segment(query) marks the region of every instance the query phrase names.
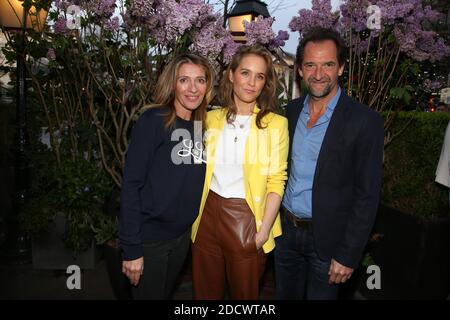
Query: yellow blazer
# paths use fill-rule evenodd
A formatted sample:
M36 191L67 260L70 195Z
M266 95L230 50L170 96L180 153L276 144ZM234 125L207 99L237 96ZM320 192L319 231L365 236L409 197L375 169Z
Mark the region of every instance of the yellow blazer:
M245 147L243 168L245 184L245 198L250 208L255 216L256 230L259 230L263 218L267 194L274 192L283 197L284 190L287 177L287 161L289 144L288 123L285 117L272 113L267 114L260 122L265 129L258 129L256 125L256 115L260 110L256 105L251 121L251 128ZM217 142L224 128L226 120L226 107L207 112L205 140L207 166L203 191L198 217L193 224L191 238L194 243L210 187L215 165L215 158ZM282 234L280 218L278 213L267 241L262 247L266 254L275 248L274 238Z

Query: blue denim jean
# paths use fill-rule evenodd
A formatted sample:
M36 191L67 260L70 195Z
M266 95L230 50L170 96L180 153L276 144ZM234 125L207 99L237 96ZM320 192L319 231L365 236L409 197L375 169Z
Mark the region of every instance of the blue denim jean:
M283 234L276 238L275 263L276 295L277 299L289 300L294 299L321 300L330 300L337 299L338 295L338 285L328 283L329 277L328 273L331 261L325 261L320 259L315 249L312 227L308 229L294 226L287 218L282 215L282 226Z

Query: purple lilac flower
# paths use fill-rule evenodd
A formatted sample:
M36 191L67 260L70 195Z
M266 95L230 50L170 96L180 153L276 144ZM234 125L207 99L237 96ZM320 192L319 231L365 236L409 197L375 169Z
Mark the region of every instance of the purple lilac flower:
M273 49L278 47L282 47L285 45L285 41L289 39L289 36L288 32L283 30L279 30L278 33L278 34L274 39L273 38L269 44L269 49Z
M119 19L117 16L105 22L104 27L107 31L118 31L120 27L120 24Z
M450 54L450 48L435 32L424 29L424 21L434 22L443 15L428 6L423 6L422 0L344 0L340 8L341 18L337 12L331 12L331 0L312 0L312 10L301 9L298 15L292 19L289 25L292 31L298 31L303 34L313 27L319 26L324 27L331 27L340 32L349 45L350 36L352 36L352 48L357 53L366 52L370 35L372 39L384 33L387 27L391 30L401 51L418 61L428 60L433 61L442 59ZM367 23L371 13L366 13L369 5L375 5L379 7L381 15L381 29L368 30Z
M198 53L213 60L219 55L223 48L225 43L227 32L223 27L223 19L220 15L216 15L216 20L210 22L206 25L201 28L198 33L194 36L192 48L193 51Z
M371 3L367 0L354 0L352 1L348 1L341 5L340 8L341 15L341 19L340 23L347 29L352 29L357 32L367 29L367 23L369 16L367 12L367 8Z
M332 12L331 0L312 0L312 10L305 9L301 9L298 16L294 17L289 24L289 28L293 31L297 31L303 34L313 27L318 27L331 28L336 29L339 18L339 12Z
M63 0L55 0L55 2L54 2L57 9L65 11L67 8L67 7L71 5L72 4L67 1Z
M274 19L270 17L266 18L259 16L255 21L249 22L244 20L245 31L247 40L247 44L251 45L257 43L261 44L265 46L270 50L274 49L277 47L284 46L285 42L289 37L288 32L280 30L276 36L272 29L272 26Z
M68 27L67 26L67 20L63 18L59 18L55 23L54 26L54 30L56 34L66 34L70 31Z
M151 34L160 45L167 45L193 28L201 29L217 18L213 14L213 8L210 4L205 4L203 0L167 0L161 2L156 6L156 10L158 18L158 25L154 28L150 30Z
M244 21L245 30L248 46L253 44L258 43L265 45L269 44L271 40L275 38L275 34L272 29L273 18L269 17L270 18L265 18L259 15L256 20L251 22Z
M225 39L225 43L223 51L223 55L224 61L227 65L228 64L231 62L232 58L242 44L240 43L235 42L230 33Z
M159 13L157 12L157 8L159 4L159 0L130 0L127 4L127 9L125 12L121 12L121 14L123 21L122 27L127 31L131 31L134 27L144 27L149 30L152 30L157 27L160 19Z
M95 17L102 18L110 18L113 14L116 7L115 0L92 0L85 4L91 13L92 12Z
M438 90L442 88L444 85L442 82L438 81L433 81L429 79L425 79L423 82L423 87L424 91L429 92L433 92Z
M56 56L55 52L53 48L50 48L47 52L46 56L48 60L49 59L51 61L52 61L56 60Z

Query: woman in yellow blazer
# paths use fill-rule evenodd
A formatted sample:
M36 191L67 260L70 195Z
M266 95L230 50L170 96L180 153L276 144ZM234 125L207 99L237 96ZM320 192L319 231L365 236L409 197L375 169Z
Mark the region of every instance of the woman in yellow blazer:
M219 94L223 105L227 107L208 112L206 124L205 145L207 152L207 167L199 214L192 228L193 287L195 299L223 299L227 281L231 299L259 299L259 280L264 270L266 254L275 248L274 238L281 235L281 226L278 213L287 177L288 134L286 118L275 114L277 77L273 67L271 54L261 45L241 47L232 59L221 82Z

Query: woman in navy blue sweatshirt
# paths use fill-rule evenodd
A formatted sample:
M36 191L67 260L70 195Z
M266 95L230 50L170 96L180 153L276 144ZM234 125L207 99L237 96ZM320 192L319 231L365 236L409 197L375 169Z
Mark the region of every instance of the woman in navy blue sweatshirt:
M170 297L189 248L191 226L198 213L205 173L205 162L203 158L202 130L206 115L206 108L211 96L214 80L214 72L206 59L193 54L184 54L176 57L168 63L157 82L154 105L142 114L133 128L127 155L122 186L119 234L120 243L123 251L123 260L122 271L126 274L133 286L133 298L138 299L166 299Z

